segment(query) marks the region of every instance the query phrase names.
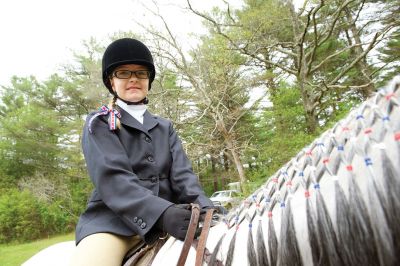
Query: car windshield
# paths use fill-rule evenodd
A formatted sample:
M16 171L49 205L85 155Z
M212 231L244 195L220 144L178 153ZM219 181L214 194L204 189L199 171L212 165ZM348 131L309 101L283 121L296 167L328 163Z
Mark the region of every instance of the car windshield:
M228 191L219 191L214 193L213 193L211 197L228 197L230 196L230 192Z

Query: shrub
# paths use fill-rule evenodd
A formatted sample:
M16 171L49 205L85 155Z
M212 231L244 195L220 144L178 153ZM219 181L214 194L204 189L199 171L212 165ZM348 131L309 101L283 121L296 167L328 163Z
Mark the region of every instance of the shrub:
M16 189L11 189L0 196L0 243L13 242L24 242L29 240L33 240L44 237L48 237L55 234L73 231L77 217L67 211L63 206L63 202L57 201L51 202L47 202L40 200L27 190L20 191Z
M0 196L0 243L8 242L14 240L25 241L39 238L43 230L43 225L40 213L40 204L30 192L26 191L21 192L15 189L14 189Z

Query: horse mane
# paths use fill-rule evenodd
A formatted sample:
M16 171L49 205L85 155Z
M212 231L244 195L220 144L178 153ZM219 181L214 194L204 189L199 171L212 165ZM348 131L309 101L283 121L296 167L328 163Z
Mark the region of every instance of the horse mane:
M371 98L352 111L346 118L342 120L303 150L269 179L265 184L246 199L223 219L227 229L220 238L213 251L209 265L217 265L217 258L227 266L233 265L237 256L244 256L243 250L236 250L237 244L247 240L246 252L248 265L396 265L400 260L400 216L398 212L400 208L400 111L399 96L400 78L398 78L384 90L380 90ZM248 231L246 240L239 236L242 229Z

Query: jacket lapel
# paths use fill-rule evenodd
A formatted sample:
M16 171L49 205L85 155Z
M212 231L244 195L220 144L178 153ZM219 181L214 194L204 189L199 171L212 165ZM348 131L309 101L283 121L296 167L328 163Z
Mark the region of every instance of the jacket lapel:
M157 117L152 115L151 113L146 110L144 114L144 121L143 125L146 130L149 131L153 128L158 125Z
M121 112L121 117L120 119L121 123L128 126L144 132L147 133L147 131L139 121L138 121L122 108L119 108L120 114Z
M119 107L121 115L120 121L123 124L141 131L147 134L148 134L148 131L155 127L158 123L156 117L152 115L146 110L144 114L143 125L128 113L123 109Z

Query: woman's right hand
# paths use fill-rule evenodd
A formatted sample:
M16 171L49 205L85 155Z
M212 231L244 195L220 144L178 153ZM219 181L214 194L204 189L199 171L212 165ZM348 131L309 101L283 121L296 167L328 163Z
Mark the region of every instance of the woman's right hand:
M167 208L160 217L156 224L157 227L167 233L176 238L180 240L184 240L189 226L191 215L191 208L190 204L174 204Z

